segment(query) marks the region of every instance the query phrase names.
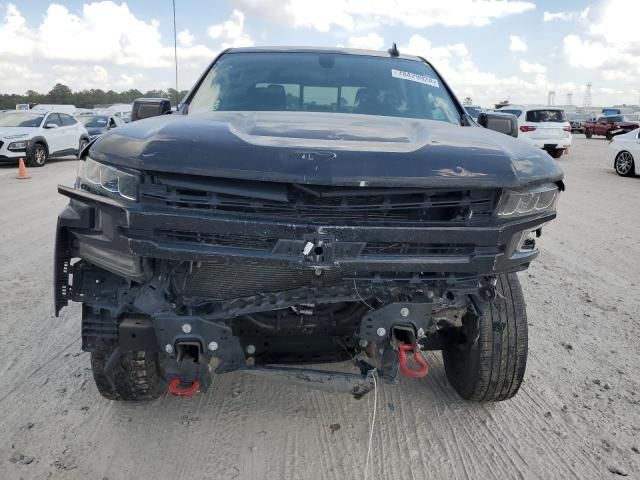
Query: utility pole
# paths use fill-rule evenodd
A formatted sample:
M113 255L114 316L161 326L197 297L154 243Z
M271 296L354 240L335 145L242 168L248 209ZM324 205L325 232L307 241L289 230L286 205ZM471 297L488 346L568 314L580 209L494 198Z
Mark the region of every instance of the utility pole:
M586 108L591 107L592 99L592 84L590 80L586 85L586 88L584 98L583 106Z

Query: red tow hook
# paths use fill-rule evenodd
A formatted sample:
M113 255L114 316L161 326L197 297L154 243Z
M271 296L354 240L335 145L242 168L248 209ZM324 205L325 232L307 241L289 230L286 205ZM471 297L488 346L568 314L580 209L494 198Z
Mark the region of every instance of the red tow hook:
M177 396L193 396L199 391L200 387L200 383L198 380L194 380L192 384L187 388L180 388L181 382L180 378L174 378L169 384L168 390L170 394Z
M422 356L414 350L414 346L410 344L399 344L399 358L400 370L404 375L409 377L420 378L426 376L428 372L429 368L426 362ZM406 352L413 352L416 363L420 366L420 370L414 370L407 367L406 360Z

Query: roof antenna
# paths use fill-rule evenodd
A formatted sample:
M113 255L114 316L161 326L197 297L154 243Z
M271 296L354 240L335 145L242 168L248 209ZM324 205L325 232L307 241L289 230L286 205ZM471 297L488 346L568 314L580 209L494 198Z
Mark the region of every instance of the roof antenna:
M395 42L394 42L391 48L388 49L388 53L393 57L399 57L400 52L399 51L397 47Z
M173 9L173 23L174 45L174 53L175 75L176 102L176 109L179 104L180 100L178 86L178 64L177 49L176 26L176 19L175 0L172 1Z

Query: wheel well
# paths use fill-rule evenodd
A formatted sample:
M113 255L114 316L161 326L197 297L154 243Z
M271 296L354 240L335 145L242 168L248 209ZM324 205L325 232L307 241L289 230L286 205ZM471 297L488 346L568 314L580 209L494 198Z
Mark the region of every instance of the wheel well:
M46 141L43 137L35 137L31 142L31 151L38 144L39 144L43 145L48 155L49 152L48 145Z
M34 147L39 144L40 145L42 145L45 149L48 155L48 146L45 141L39 140L38 140L33 143Z

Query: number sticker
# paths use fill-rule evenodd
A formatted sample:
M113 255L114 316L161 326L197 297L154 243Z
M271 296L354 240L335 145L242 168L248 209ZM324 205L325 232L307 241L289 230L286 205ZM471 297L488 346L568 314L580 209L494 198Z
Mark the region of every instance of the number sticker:
M439 88L439 84L437 79L424 75L392 69L391 71L392 77L407 80L416 82Z

